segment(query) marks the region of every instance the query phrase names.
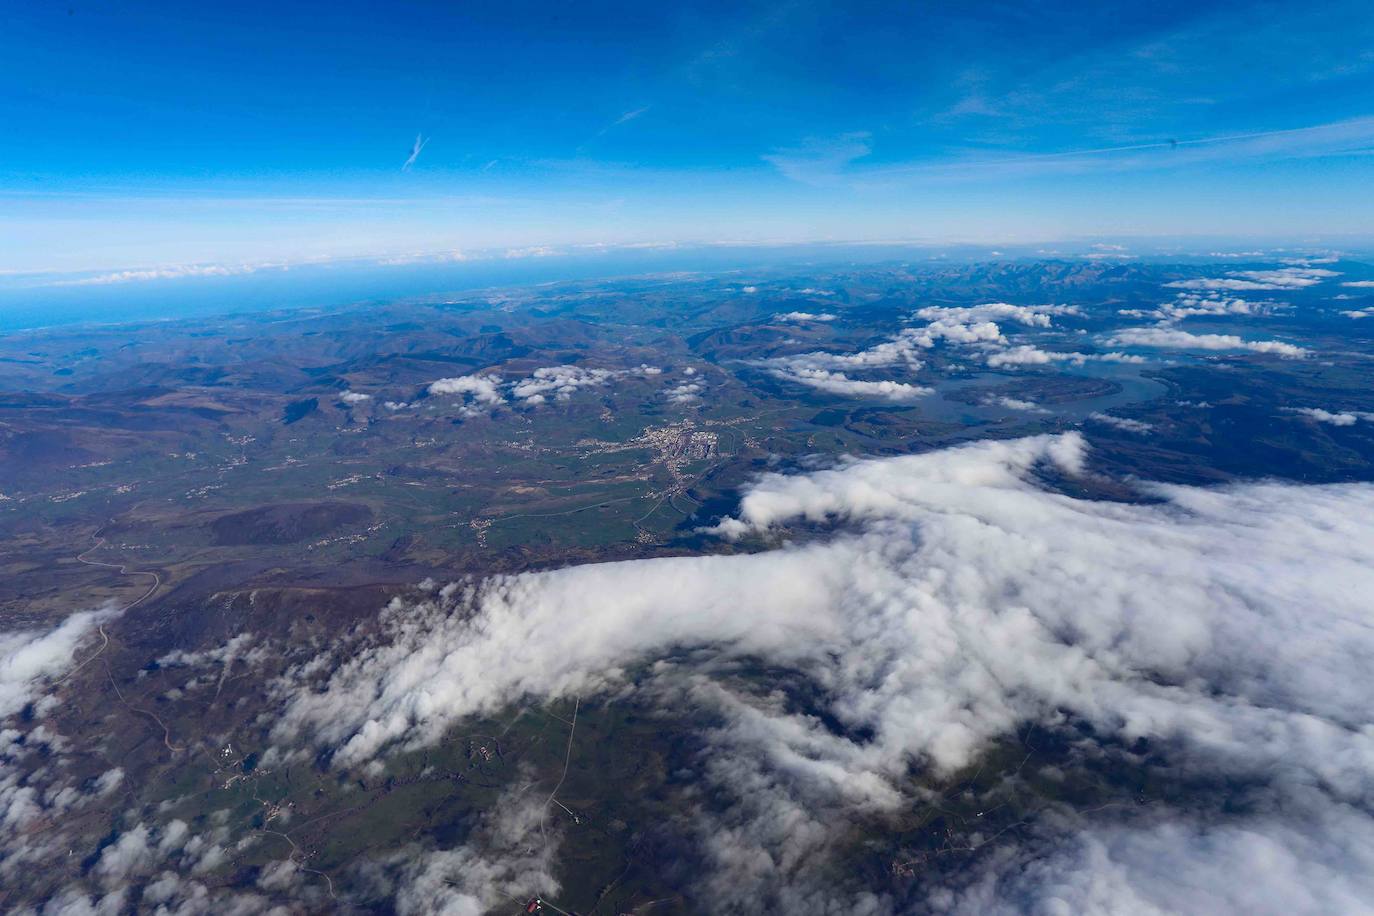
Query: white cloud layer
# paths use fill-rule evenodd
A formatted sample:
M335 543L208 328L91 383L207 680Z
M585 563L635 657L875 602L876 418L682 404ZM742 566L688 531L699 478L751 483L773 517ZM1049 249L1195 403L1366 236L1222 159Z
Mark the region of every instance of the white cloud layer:
M112 607L103 610L79 612L70 615L57 627L47 632L23 631L0 633L0 719L15 714L36 697L39 690L45 682L66 670L72 662L76 648L96 626L114 615Z
M1214 488L1144 485L1152 501L1109 504L1046 490L1038 473L1084 474L1085 441L1067 434L976 444L929 454L856 462L803 475L762 477L718 530L724 537L772 537L794 523L832 527L833 533L748 554L629 561L499 578L385 610L381 636L341 647L336 657L301 667L277 685L288 703L273 735L285 754L304 743L335 748L335 766L361 765L392 748L431 745L462 719L521 701L624 688L627 668L649 664L651 686L686 691L698 708L716 708L725 724L714 740L737 751L714 756L701 775L738 800L728 817L703 826L703 848L720 875L710 886L722 911L760 892L805 896L843 812L898 810L913 763L945 774L974 761L989 742L1031 721L1053 726L1068 714L1126 742L1147 737L1178 772L1215 780L1256 780L1266 804L1218 824L1190 819L1067 830L1047 848L1010 848L1016 863L941 897L951 910L1014 911L1018 901L1047 911L1168 912L1189 898L1269 912L1369 899L1374 843L1374 720L1368 702L1374 642L1366 596L1374 592L1374 484L1309 486L1267 482ZM861 742L710 677L713 665L747 657L802 670L818 684L833 719L872 737ZM893 902L860 895L833 905L815 898L815 912L887 912ZM681 647L696 647L694 666L662 659Z
M1304 358L1309 351L1295 345L1273 340L1251 341L1235 335L1211 334L1196 334L1172 328L1160 327L1125 328L1113 333L1105 342L1111 346L1143 347L1173 349L1216 350L1241 350L1278 355L1287 358Z
M1341 274L1338 272L1320 268L1302 267L1287 267L1269 270L1238 271L1229 273L1226 278L1206 278L1175 281L1165 284L1166 287L1181 289L1213 291L1242 291L1299 289L1315 285Z

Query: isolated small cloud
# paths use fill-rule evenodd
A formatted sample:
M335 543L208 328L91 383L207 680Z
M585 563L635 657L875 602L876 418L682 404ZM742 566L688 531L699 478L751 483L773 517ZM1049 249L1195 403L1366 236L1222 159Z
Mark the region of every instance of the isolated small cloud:
M838 316L832 313L813 313L802 311L791 311L793 312L782 313L775 316L779 321L796 322L831 322L837 319Z
M499 377L492 375L471 375L439 379L428 386L429 394L437 396L463 395L472 403L484 406L494 406L505 402L500 390L501 382Z
M1050 413L1034 401L1003 396L996 396L986 400L982 403L991 406L999 406L1016 411L1038 413Z
M1089 415L1089 419L1124 431L1143 434L1150 431L1154 428L1151 424L1141 421L1118 417L1102 412L1094 412Z
M776 377L791 381L832 394L862 397L877 397L894 401L908 401L929 395L934 389L913 384L889 380L869 381L854 379L844 373L831 370L801 366L784 366L770 370Z
M665 390L665 395L670 402L680 404L692 403L699 400L704 388L700 383L686 382Z
M1352 426L1359 420L1374 421L1374 412L1354 411L1330 411L1326 409L1314 407L1305 407L1301 408L1284 408L1292 412L1301 414L1317 422L1338 426Z

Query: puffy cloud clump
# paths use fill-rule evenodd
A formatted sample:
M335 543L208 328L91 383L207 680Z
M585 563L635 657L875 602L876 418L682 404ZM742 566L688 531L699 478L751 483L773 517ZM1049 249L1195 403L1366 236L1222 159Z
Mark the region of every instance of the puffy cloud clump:
M433 396L460 396L464 399L460 411L465 417L484 413L506 402L506 391L515 400L530 405L539 405L551 400L568 401L577 390L602 386L616 379L632 376L652 377L662 373L661 369L646 365L627 370L588 368L570 365L537 368L527 377L506 383L496 374L480 374L440 379L430 384L426 390Z
M1162 303L1153 310L1131 309L1121 310L1118 314L1140 318L1156 318L1162 323L1172 323L1192 317L1248 316L1266 314L1274 309L1274 302L1255 302L1217 292L1201 293L1178 293L1174 300Z
M700 395L705 390L702 384L694 382L684 382L664 391L665 395L671 403L680 404L689 404L700 400Z
M501 390L503 383L499 376L492 374L442 378L428 385L427 392L434 397L461 397L461 403L458 407L459 414L465 417L471 417L489 413L492 409L506 402Z
M1013 347L997 321L1005 321L1037 329L1050 327L1054 316L1081 314L1076 307L1064 305L1040 305L1022 306L999 302L961 307L930 306L917 310L913 316L927 322L924 326L905 328L884 342L853 353L837 354L819 351L752 361L752 365L767 369L771 375L824 391L849 396L871 396L905 401L929 394L931 389L896 380L870 381L850 377L851 371L898 366L914 371L922 367L921 353L942 345L979 355L993 369L1067 361L1079 364L1092 360L1144 362L1142 358L1118 354L1092 354L1051 352L1027 345Z
M1285 408L1293 412L1301 414L1317 422L1338 426L1353 426L1358 420L1374 421L1374 412L1339 410L1341 411L1331 411L1323 408L1309 407L1302 408Z
M1009 321L1030 327L1047 328L1052 325L1052 316L1080 315L1081 311L1076 306L1060 305L1041 305L1023 306L998 302L965 307L946 307L932 306L917 310L914 316L929 321L948 321L964 323L992 320Z
M501 380L497 375L470 375L440 379L427 386L429 394L438 396L449 395L464 395L470 398L475 404L496 405L505 402L500 390Z
M997 396L988 398L983 401L984 406L999 406L1007 409L1032 413L1049 413L1049 411L1033 401L1005 396Z
M615 379L632 375L653 376L661 374L662 369L645 365L632 370L613 370L562 365L537 369L528 378L512 383L511 392L513 397L530 405L542 404L551 398L562 401L568 401L575 392L582 389L602 386Z

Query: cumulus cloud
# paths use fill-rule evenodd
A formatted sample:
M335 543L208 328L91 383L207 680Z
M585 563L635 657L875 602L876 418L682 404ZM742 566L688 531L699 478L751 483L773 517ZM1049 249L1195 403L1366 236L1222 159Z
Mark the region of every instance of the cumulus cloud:
M971 445L922 455L856 461L798 476L769 475L758 480L717 532L771 546L754 553L595 564L450 588L417 603L396 601L382 614L378 636L360 636L325 662L302 665L276 685L286 704L273 736L286 754L302 744L332 748L335 767L360 765L393 748L432 745L466 716L493 713L517 701L625 689L627 669L641 665L722 716L720 740L744 752L715 758L702 774L739 800L728 821L714 824L713 861L748 893L748 883L800 887L832 840L828 825L846 812L900 810L913 766L947 774L972 762L991 741L1031 721L1051 727L1068 715L1128 744L1145 737L1176 771L1211 781L1250 780L1275 805L1305 805L1290 836L1261 811L1214 825L1175 819L1177 834L1129 823L1116 834L1074 828L1051 850L1014 849L1027 858L1009 875L1072 870L1086 886L1063 888L1069 910L1108 906L1092 889L1099 880L1171 909L1153 880L1150 854L1176 839L1181 856L1197 851L1187 879L1224 896L1223 870L1242 866L1231 840L1255 834L1242 858L1262 869L1264 849L1288 848L1295 864L1281 879L1316 900L1342 886L1302 864L1325 861L1349 890L1363 887L1374 796L1374 728L1368 708L1367 660L1374 651L1365 598L1374 588L1374 484L1311 486L1267 482L1208 488L1145 484L1146 500L1120 504L1077 498L1046 487L1042 474L1083 475L1086 445L1076 433ZM808 673L839 729L711 677L713 666L748 657ZM1341 815L1361 828L1332 859L1307 824ZM983 899L991 909L1018 898L994 871L990 888L953 888L947 903ZM842 910L883 912L887 902L855 897ZM697 666L658 661L692 647ZM788 537L796 525L829 533Z
M934 390L928 387L888 380L870 381L854 379L843 373L823 369L800 366L789 366L772 370L774 375L778 377L826 392L845 396L878 397L895 401L908 401L928 395Z
M1054 362L1065 362L1075 365L1081 365L1087 362L1145 363L1142 357L1116 352L1090 354L1073 351L1047 351L1032 345L1020 345L1006 349L989 353L986 358L987 365L993 368L1005 368L1019 366L1048 364Z
M1050 305L1020 306L1003 303L988 303L969 307L929 307L918 310L914 315L929 322L923 326L904 329L884 342L853 353L837 354L820 351L753 361L753 365L765 368L775 376L829 392L855 396L874 396L897 400L906 400L930 394L929 388L896 381L870 381L852 378L848 373L857 370L903 365L912 372L924 365L918 355L941 344L971 349L989 356L989 365L1018 365L1033 361L1027 356L1034 348L1020 348L1025 352L1006 356L1010 344L993 317L1036 328L1049 327L1053 315L1079 314L1075 307ZM1075 354L1080 362L1092 358L1106 358ZM1054 357L1047 355L1039 362L1047 362Z
M1176 349L1215 350L1247 350L1255 352L1274 354L1287 358L1299 358L1307 355L1307 350L1278 340L1250 341L1235 335L1209 334L1195 334L1172 328L1150 327L1146 328L1127 328L1116 332L1106 340L1108 345Z
M1007 341L996 323L989 321L963 322L951 319L939 319L920 329L908 332L908 337L920 347L931 348L938 341L942 340L957 344L1005 345Z
M512 383L511 392L513 397L531 405L543 404L550 398L562 401L569 400L575 392L582 389L602 386L615 379L632 375L653 376L661 374L662 370L656 367L642 365L632 370L612 370L596 368L586 368L570 365L562 365L537 369L528 378Z
M1303 408L1285 408L1291 411L1304 415L1315 421L1336 426L1352 426L1359 420L1374 421L1374 413L1359 411L1329 411L1322 408L1307 407Z
M464 399L459 411L465 416L475 416L489 411L489 410L506 402L500 390L503 381L496 375L470 375L439 379L428 386L428 393L433 396L447 397L458 396Z
M831 322L837 319L838 316L832 313L813 313L801 311L791 311L793 312L782 313L775 316L778 320L792 322Z
M427 390L430 395L442 397L461 396L464 400L460 410L465 416L478 415L506 402L505 391L511 398L529 405L540 405L550 400L567 401L577 390L602 386L616 379L634 376L652 377L662 374L661 368L645 365L625 370L617 369L587 368L570 365L537 368L527 377L506 383L496 374L473 375L440 379L430 384Z
M1080 315L1082 311L1073 306L1053 304L1025 306L996 302L966 307L944 307L934 306L921 308L914 313L916 317L929 321L948 321L964 323L977 321L998 320L1010 321L1030 327L1047 328L1052 325L1052 316Z
M452 395L457 394L468 395L475 403L494 405L505 401L499 390L500 378L490 375L473 375L440 379L428 385L428 392L432 395Z
M1173 301L1162 303L1154 310L1133 309L1121 310L1118 314L1140 318L1156 318L1162 322L1173 322L1196 316L1210 317L1264 314L1272 310L1272 303L1259 303L1211 292L1203 294L1179 293Z
M701 383L685 382L666 390L665 395L670 402L680 404L692 403L700 399L700 394L704 389Z
M1356 288L1374 288L1374 280L1363 280L1359 281L1347 281L1340 284L1345 287Z
M1050 412L1033 401L1003 396L997 396L984 401L984 405L995 406L1000 406L1008 409L1026 412L1041 413Z
M905 400L931 393L929 388L896 381L866 381L849 377L848 371L893 367L900 364L911 372L923 365L916 355L921 345L908 329L892 338L863 350L847 354L836 354L819 351L752 361L751 365L766 369L773 376L827 392L849 396L874 396L897 400Z
M340 396L340 400L346 404L353 405L364 403L372 399L371 395L364 393L355 392L350 390L343 392Z
M1118 417L1102 412L1094 412L1089 415L1089 419L1124 431L1136 433L1145 433L1154 429L1151 424L1141 421Z
M1371 306L1356 310L1347 310L1340 312L1343 316L1354 319L1362 319L1368 317L1374 317L1374 306Z
M586 369L567 365L557 367L548 367L535 370L531 377L515 384L512 392L515 397L531 404L544 403L549 395L567 401L576 390L603 385L613 376L609 370L599 369Z

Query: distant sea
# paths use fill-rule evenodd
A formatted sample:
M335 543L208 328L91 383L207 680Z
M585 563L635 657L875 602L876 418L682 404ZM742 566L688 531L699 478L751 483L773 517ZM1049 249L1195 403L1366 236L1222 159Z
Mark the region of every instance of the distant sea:
M309 307L332 307L433 295L460 294L483 289L678 271L722 271L734 268L754 269L824 263L828 265L930 257L930 251L888 246L859 247L807 246L760 248L723 246L718 248L627 251L591 255L535 257L450 263L420 262L394 266L359 261L263 270L230 276L162 279L83 285L44 285L33 279L0 278L0 334L51 327L171 320Z

